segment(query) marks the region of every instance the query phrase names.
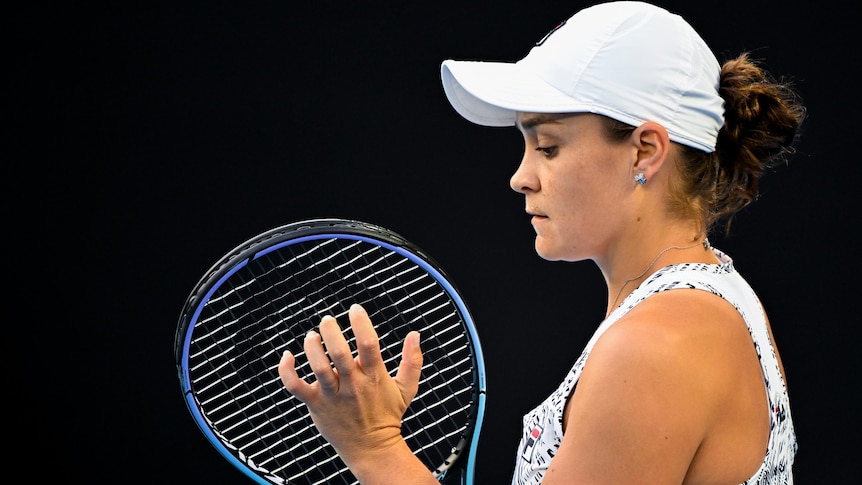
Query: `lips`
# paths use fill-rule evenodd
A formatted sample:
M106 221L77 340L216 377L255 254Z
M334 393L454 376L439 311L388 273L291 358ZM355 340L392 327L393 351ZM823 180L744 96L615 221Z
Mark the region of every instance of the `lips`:
M531 219L531 224L533 224L534 225L547 219L547 217L546 216L534 215Z
M531 217L530 222L534 228L548 218L547 216L540 212L533 209L529 209L525 212Z
M545 215L539 211L531 208L527 208L526 212L529 216L541 218L547 218L547 215Z

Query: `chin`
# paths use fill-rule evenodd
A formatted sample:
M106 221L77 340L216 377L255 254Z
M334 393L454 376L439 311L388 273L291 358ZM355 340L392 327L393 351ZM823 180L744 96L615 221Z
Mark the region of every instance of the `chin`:
M550 261L558 261L562 259L561 255L557 249L544 244L543 244L540 238L537 238L535 244L535 250L538 256L545 260Z
M573 248L565 247L561 247L549 244L547 240L540 237L537 237L535 241L535 250L538 256L547 261L558 261L573 262L587 259L586 255L580 254Z

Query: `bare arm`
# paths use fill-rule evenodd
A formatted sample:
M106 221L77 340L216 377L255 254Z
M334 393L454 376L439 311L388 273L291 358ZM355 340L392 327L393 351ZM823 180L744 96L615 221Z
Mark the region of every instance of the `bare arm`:
M652 296L606 332L594 347L566 410L565 431L561 445L545 476L543 485L578 484L632 484L741 483L755 471L765 449L767 427L765 398L758 363L746 328L737 312L728 304L713 295L695 290L680 290Z
M378 337L364 309L358 305L353 305L348 312L359 355L354 358L336 320L328 316L323 318L320 324L320 334L311 331L305 338L304 349L316 378L316 382L308 383L298 377L295 368L295 357L289 352L285 352L278 367L279 374L286 389L307 405L314 423L325 438L331 443L342 459L361 482L366 485L425 484L439 484L429 470L411 451L401 436L401 419L409 404L417 392L422 363L418 332L411 332L405 339L401 363L394 379L389 374L381 356Z

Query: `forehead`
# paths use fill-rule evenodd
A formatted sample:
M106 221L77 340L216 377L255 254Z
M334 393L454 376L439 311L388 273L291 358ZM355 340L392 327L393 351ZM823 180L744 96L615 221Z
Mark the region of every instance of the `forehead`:
M562 118L566 116L566 115L558 113L532 113L518 112L516 115L516 126L522 130L529 130L543 124L555 123L559 123Z
M522 131L530 131L534 130L538 127L545 125L561 125L577 119L587 118L591 118L590 113L540 113L518 112L516 115L516 127Z

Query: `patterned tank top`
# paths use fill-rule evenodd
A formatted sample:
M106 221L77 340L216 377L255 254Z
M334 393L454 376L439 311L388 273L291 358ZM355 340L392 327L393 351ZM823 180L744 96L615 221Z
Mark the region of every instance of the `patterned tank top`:
M542 404L523 417L523 435L518 448L512 485L540 484L561 442L563 434L562 425L565 406L580 376L590 352L598 338L612 325L635 306L650 296L666 290L685 288L709 291L731 303L741 314L749 330L760 362L770 409L770 431L765 459L757 471L744 485L793 485L792 466L797 449L797 443L790 411L788 395L771 340L760 302L749 285L734 269L733 262L728 256L713 248L721 264L687 263L665 267L653 274L636 289L602 322L561 384Z

